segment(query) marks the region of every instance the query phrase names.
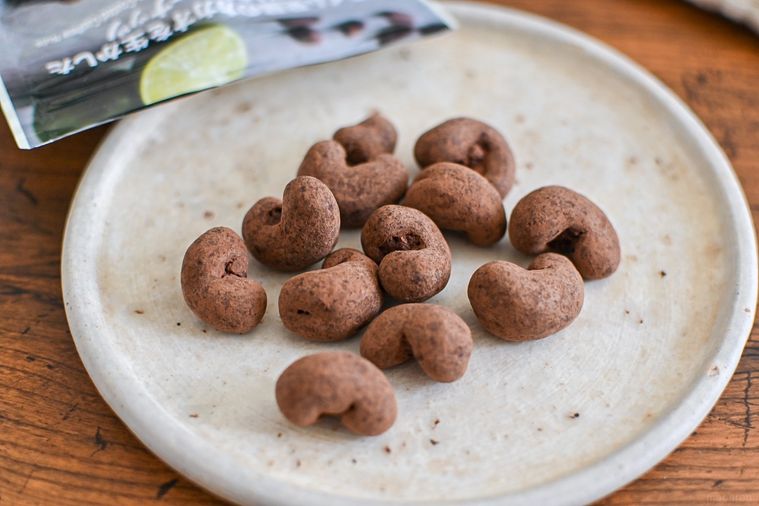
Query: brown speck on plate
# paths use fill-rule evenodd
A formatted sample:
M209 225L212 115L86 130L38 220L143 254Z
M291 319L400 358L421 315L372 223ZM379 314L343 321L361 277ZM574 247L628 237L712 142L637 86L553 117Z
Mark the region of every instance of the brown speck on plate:
M579 413L576 412L569 416L570 419L576 419L580 417L580 413Z
M196 413L193 413L188 416L191 418L197 418L200 416Z
M667 275L666 271L662 270L659 272L659 276L662 278L666 277Z
M434 446L439 444L439 441L438 441L434 439L430 439L430 444Z
M139 315L143 315L144 314L144 310L140 309L136 309L135 311L134 309L134 313Z
M213 219L215 215L214 212L210 211L211 210L206 210L205 212L204 210L203 217L206 219Z
M390 447L388 446L384 446L384 448L383 448L385 453L390 454L392 451Z

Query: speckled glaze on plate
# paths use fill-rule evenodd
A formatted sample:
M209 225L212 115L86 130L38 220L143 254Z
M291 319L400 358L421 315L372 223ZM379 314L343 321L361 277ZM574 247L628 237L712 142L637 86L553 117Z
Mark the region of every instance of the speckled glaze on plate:
M577 32L539 18L503 9L459 3L449 5L462 27L455 34L338 63L293 71L181 100L125 120L110 135L88 168L73 204L66 231L62 271L67 314L82 361L106 401L148 447L177 470L218 495L246 504L333 505L363 503L580 504L599 498L639 476L669 453L697 426L716 401L735 368L754 318L757 284L756 240L745 200L729 163L705 128L672 93L630 61ZM379 107L396 122L401 136L397 153L413 171L412 143L426 129L451 116L469 115L483 119L506 133L518 160L518 183L505 202L509 211L523 195L544 184L563 184L585 194L605 210L619 231L624 255L620 269L611 279L587 283L584 311L572 327L538 343L508 344L484 333L465 298L468 279L477 267L496 258L528 264L530 259L513 251L507 240L483 250L449 234L455 264L450 284L434 301L452 308L471 325L476 345L466 377L453 384L434 384L412 363L387 372L398 396L399 416L392 430L376 438L356 438L329 420L310 428L294 428L278 412L273 394L276 377L294 359L323 349L358 350L358 339L331 345L308 343L284 330L278 319L277 295L288 275L272 273L253 261L250 275L264 282L270 301L263 325L247 336L220 335L199 322L183 304L178 275L184 250L202 231L219 224L239 229L245 210L261 196L280 195L310 145ZM339 246L359 246L358 232L344 233Z

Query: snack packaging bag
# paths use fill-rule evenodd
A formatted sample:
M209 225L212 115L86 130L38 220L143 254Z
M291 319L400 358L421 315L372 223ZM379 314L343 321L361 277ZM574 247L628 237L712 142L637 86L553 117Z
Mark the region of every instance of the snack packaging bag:
M434 5L422 0L0 0L0 93L0 103L19 147L27 150L161 102L242 79L286 69L345 58L450 29L454 24Z

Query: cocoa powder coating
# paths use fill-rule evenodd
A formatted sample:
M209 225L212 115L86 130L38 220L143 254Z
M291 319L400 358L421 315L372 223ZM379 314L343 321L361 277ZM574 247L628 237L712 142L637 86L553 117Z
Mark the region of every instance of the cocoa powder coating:
M357 333L359 329L371 321L381 311L383 298L382 292L378 279L378 267L372 260L355 249L340 249L329 255L325 260L321 270L303 273L287 281L282 287L279 298L279 309L280 317L285 327L308 340L328 342L347 339Z
M473 347L473 343L469 327L458 315L443 307L430 304L406 304L391 308L385 311L370 324L361 340L360 354L381 369L393 367L415 358L424 372L434 380L442 382L452 382L461 378L466 372Z
M397 131L391 122L379 113L375 113L359 124L337 130L332 139L342 145L346 152L346 159L349 165L357 165L374 159L383 154L393 154L397 140Z
M485 329L496 336L507 341L524 341L541 339L555 333L571 324L581 312L584 299L584 282L578 271L566 257L552 253L546 253L537 257L527 270L510 262L500 261L488 263L477 270L472 277L468 287L468 296L475 314Z
M559 186L547 186L534 191L519 201L512 213L509 228L509 235L512 245L521 252L532 255L550 251L565 255L572 261L584 279L601 279L609 276L617 270L621 257L620 244L616 231L604 212L586 197L569 189Z
M277 404L285 417L291 422L299 426L313 425L323 415L338 416L345 427L356 434L374 436L387 431L393 424L397 415L397 406L394 391L384 374L369 361L353 353L341 351L319 353L301 358L289 366L277 380L275 392Z
M516 167L513 154L506 140L495 128L483 122L469 118L455 118L438 125L421 136L416 143L414 153L418 164L423 168L441 162L450 162L466 166L484 176L496 189L502 197L506 196L514 184Z
M197 317L219 331L240 334L248 332L261 322L266 309L267 298L264 288L255 280L247 278L248 256L243 240L231 229L224 227L218 227L205 232L189 246L184 257L181 272L181 286L185 302Z
M295 271L304 269L322 259L332 250L338 239L340 228L340 216L337 203L329 188L316 178L305 176L295 178L286 186L282 200L270 197L259 200L246 214L242 226L245 243L252 254L259 262L271 268L282 271Z
M338 131L335 135L335 140L318 142L308 150L298 170L299 175L316 177L325 183L333 193L339 205L343 227L356 228L362 226L374 210L384 205L398 202L404 195L408 182L408 173L404 165L390 153L395 143L395 130L384 118L373 116L361 124Z
M439 229L431 219L418 210L398 205L388 205L380 208L373 213L362 230L361 241L365 254L379 264L379 279L384 290L392 297L401 302L421 302L428 299L443 290L449 280L451 271L451 254L448 245Z
M472 243L479 246L491 246L502 239L506 231L506 215L501 197L498 192L484 177L464 166L446 162L441 162L428 167L418 175L408 190L403 205L420 210L429 217L442 229L464 232Z

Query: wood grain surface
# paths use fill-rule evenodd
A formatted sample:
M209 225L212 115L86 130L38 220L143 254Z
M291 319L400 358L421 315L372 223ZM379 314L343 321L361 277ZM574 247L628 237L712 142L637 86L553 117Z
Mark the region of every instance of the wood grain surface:
M29 153L17 150L3 121L0 127L0 505L61 504L141 504L155 500L173 504L208 504L221 502L185 480L149 453L113 414L97 392L79 360L67 326L61 298L59 261L65 216L81 172L107 128L101 128ZM704 121L730 156L751 203L755 221L759 216L759 39L746 29L676 0L506 0L501 3L541 14L583 30L627 54L653 72L680 95ZM706 422L671 456L639 480L601 502L606 505L735 502L759 504L759 338L759 330L755 327L735 376Z

